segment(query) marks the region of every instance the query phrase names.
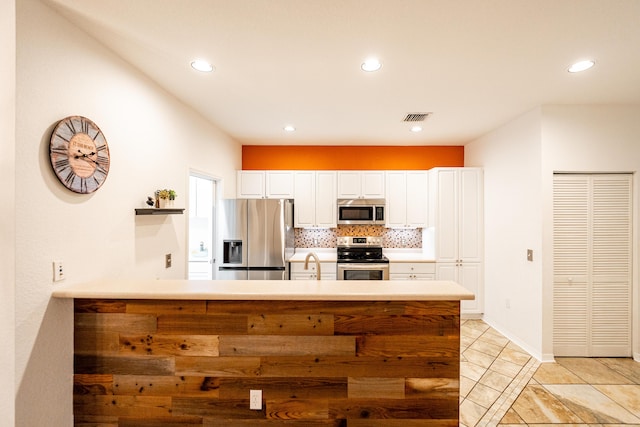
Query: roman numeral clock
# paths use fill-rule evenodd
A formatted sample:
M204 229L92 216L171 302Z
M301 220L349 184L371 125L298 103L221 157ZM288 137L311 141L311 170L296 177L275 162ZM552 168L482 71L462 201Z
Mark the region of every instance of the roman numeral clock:
M81 116L71 116L61 120L54 129L50 141L50 158L53 169L57 177L64 186L74 192L84 194L92 193L102 186L108 175L110 163L110 156L107 141L100 129L93 121Z

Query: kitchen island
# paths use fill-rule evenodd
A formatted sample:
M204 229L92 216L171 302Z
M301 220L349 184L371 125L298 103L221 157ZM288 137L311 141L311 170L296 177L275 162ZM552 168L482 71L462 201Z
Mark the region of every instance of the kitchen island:
M473 299L473 294L454 282L436 281L243 281L136 280L132 281L105 281L68 286L54 291L54 298L74 298L74 419L76 425L146 426L251 426L274 425L329 426L457 426L459 398L460 300ZM262 390L257 400L261 409L250 409L250 390Z

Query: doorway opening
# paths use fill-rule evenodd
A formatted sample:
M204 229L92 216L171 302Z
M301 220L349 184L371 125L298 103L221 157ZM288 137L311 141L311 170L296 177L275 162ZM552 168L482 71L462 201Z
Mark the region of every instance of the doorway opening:
M205 174L191 171L189 177L189 194L188 273L188 280L211 280L215 279L214 267L216 259L216 248L214 243L216 234L216 200L217 180Z

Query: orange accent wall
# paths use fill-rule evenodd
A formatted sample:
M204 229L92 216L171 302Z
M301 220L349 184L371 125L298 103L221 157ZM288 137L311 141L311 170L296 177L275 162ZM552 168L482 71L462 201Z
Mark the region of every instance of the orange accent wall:
M242 149L242 170L424 170L436 167L459 167L464 166L464 146L270 146L244 145Z

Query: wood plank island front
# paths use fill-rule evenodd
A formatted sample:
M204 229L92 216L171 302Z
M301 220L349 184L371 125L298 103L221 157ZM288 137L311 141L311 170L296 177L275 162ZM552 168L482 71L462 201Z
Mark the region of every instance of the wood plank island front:
M341 282L337 281L104 281L58 289L53 297L74 299L74 425L127 426L217 426L238 427L278 425L321 426L459 426L460 300L473 299L473 294L454 282L428 281ZM250 410L250 390L262 390L261 410Z

